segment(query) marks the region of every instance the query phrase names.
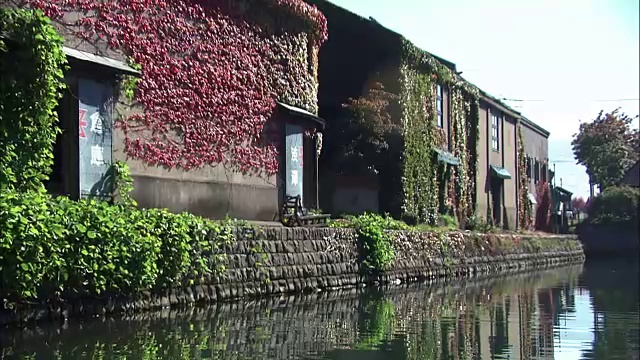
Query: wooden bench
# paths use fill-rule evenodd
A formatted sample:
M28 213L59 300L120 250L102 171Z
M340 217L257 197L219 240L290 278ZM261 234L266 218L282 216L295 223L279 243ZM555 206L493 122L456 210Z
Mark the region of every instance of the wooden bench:
M282 224L289 227L304 226L325 226L330 216L329 214L312 214L307 209L302 206L301 197L299 196L286 196L281 212L280 217Z

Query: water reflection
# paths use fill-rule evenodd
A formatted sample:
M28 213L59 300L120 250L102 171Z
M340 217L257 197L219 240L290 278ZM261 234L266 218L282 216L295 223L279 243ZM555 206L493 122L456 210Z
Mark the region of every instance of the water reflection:
M639 346L637 264L596 263L582 271L582 266L493 280L469 281L450 285L414 286L373 291L344 291L256 301L245 301L180 311L136 315L132 317L74 321L63 327L37 328L25 331L0 333L0 359L314 359L355 360L398 359L638 359Z

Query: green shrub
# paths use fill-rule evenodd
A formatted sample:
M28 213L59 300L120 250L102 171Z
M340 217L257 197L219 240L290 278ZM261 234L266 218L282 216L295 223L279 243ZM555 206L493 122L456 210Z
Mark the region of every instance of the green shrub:
M400 220L396 220L388 214L386 214L383 216L377 214L371 213L366 213L363 215L356 216L350 215L346 215L339 219L331 219L329 222L329 227L336 228L356 228L363 218L376 218L376 220L384 230L409 230L413 228L404 222Z
M113 205L93 200L73 201L65 197L53 198L42 191L18 192L11 190L0 193L0 227L3 233L0 239L0 298L15 300L34 298L46 299L59 294L63 296L110 294L129 294L143 290L190 284L204 276L224 270L225 256L217 251L222 244L233 240L232 226L227 223L219 223L188 214L174 214L161 209L142 210L126 205Z
M63 74L67 64L67 60L62 48L63 40L49 20L41 11L33 11L21 9L0 8L0 34L5 35L0 41L0 136L0 190L7 187L25 190L33 190L42 186L42 181L47 179L53 162L53 144L59 131L55 109L64 87Z
M491 223L486 221L480 217L476 214L472 214L474 215L470 216L466 224L466 230L475 231L481 233L493 233L497 231L496 227Z
M382 271L390 264L394 257L392 242L390 235L385 230L402 230L409 227L402 222L395 220L388 216L383 217L377 214L366 213L352 219L352 225L358 233L358 242L362 263L368 272L374 274Z
M627 224L636 226L638 223L638 207L640 204L640 189L624 186L615 186L608 188L603 192L589 201L587 210L589 222L597 224Z
M439 225L440 225L448 229L457 229L458 227L458 223L457 219L453 216L449 215L440 215L439 220Z

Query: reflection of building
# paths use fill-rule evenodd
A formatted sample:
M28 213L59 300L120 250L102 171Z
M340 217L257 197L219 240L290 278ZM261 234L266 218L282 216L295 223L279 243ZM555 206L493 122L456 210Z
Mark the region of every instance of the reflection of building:
M525 291L517 295L508 296L484 309L477 314L479 322L477 329L477 351L481 359L489 359L502 358L540 360L553 359L555 346L554 329L558 326L561 313L567 308L572 308L573 298L569 289L547 289L539 291L534 297L534 293ZM563 297L567 306L563 306Z
M532 305L534 299L530 294L524 293L523 294L508 296L493 304L486 310L479 314L480 325L478 332L480 359L490 359L507 357L511 359L529 359L531 352L531 332L534 307Z
M539 320L538 329L537 340L534 347L534 359L553 359L554 339L554 308L555 308L553 296L551 289L541 290L537 295L538 304L537 308L538 312L537 316Z

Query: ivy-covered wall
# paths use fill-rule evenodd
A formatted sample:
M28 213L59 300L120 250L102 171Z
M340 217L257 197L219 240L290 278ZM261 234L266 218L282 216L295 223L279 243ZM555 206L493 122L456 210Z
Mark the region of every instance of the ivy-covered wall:
M517 132L517 166L518 194L517 198L518 206L518 228L523 229L532 229L533 221L533 213L532 204L529 197L529 181L527 177L526 168L527 164L522 132L522 127L518 125Z
M433 56L417 48L402 36L380 25L376 21L361 17L324 0L311 0L327 18L329 26L329 40L320 53L320 113L327 121L326 152L322 153L321 163L324 183L321 189L329 203L323 209L331 208L335 187L331 178L343 176L375 176L379 185L379 210L410 222L435 223L440 212L447 212L458 217L462 226L474 211L477 151L478 91ZM376 161L376 166L367 166L362 137L371 131L360 125L368 120L374 125L389 117L392 130L399 127L399 132L386 131L384 137L372 135L368 142L373 144L375 149L369 157ZM449 150L461 161L461 166L444 171L444 166L436 161L434 148ZM436 84L441 84L445 92L443 108L448 126L442 129L436 127ZM382 102L369 90L374 83L382 84L384 98L395 100ZM340 194L348 194L351 188L340 188ZM355 186L352 192L354 199L360 189ZM368 119L362 119L363 114L374 114ZM353 104L369 106L365 110ZM380 116L381 110L387 111L386 115Z
M120 119L120 128L124 130L127 156L142 160L148 165L187 169L223 163L243 172L275 173L278 168L276 145L264 141L263 127L274 111L276 99L317 113L317 51L327 35L326 20L319 11L299 0L261 0L192 2L181 0L100 1L96 0L25 0L22 4L43 10L45 14L61 24L70 25L73 35L99 47L101 43L124 54L142 69L142 76L133 95L145 111ZM79 17L74 22L71 15Z
M455 215L463 226L473 214L475 206L475 174L477 154L476 145L478 133L478 91L431 55L417 48L407 40L403 40L404 44L401 69L401 101L404 142L404 162L402 182L403 194L402 217L417 222L435 224L438 218L438 214L443 212ZM449 96L449 135L447 140L444 131L436 126L436 84L446 88ZM438 162L434 150L437 148L449 151L460 160L460 166L451 166Z
M178 211L187 210L205 216L230 216L271 220L278 206L278 176L283 129L278 119L276 100L317 113L318 73L318 50L327 37L326 19L317 9L301 0L253 0L231 1L141 0L131 1L101 0L21 0L19 6L41 9L54 23L64 37L67 46L127 61L141 69L141 77L136 81L125 80L121 85L123 91L116 107L116 131L114 135L113 158L130 164L136 185L133 195L143 207L166 207ZM154 196L159 193L172 196Z

